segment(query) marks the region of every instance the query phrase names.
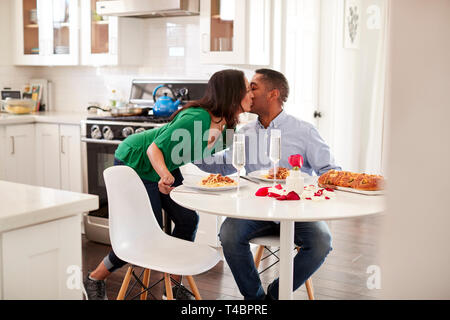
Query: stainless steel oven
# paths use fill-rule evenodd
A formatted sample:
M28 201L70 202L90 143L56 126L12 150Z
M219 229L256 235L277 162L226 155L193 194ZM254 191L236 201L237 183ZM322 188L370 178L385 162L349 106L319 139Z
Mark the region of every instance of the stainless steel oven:
M87 171L88 193L98 195L99 197L99 209L90 212L84 215L85 236L90 240L110 245L108 221L108 205L106 189L103 177L103 171L107 168L114 165L114 155L118 146L128 135L162 126L169 119L160 119L161 123L147 122L138 122L118 121L114 119L105 120L105 117L97 118L89 118L82 123L83 128L81 141L86 143L87 165Z

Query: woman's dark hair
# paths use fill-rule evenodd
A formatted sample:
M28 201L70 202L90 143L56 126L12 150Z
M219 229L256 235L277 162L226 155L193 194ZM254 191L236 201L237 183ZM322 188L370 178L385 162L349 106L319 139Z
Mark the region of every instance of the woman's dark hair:
M181 111L191 107L200 107L206 109L211 114L219 118L225 118L227 128L234 128L238 121L238 111L242 110L241 102L247 93L247 89L245 83L245 76L243 72L239 70L228 69L214 73L208 82L204 96L200 99L187 104L177 111L171 116L171 121Z

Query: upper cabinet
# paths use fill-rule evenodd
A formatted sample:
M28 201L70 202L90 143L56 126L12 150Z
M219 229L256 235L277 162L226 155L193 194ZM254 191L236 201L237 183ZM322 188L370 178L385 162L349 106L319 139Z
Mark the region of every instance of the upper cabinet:
M270 65L270 45L271 7L271 0L201 0L200 28L201 32L201 59L202 63L220 64L235 64Z
M17 39L14 50L14 65L74 65L78 64L79 51L78 28L78 0L18 0L12 2L14 11L13 20Z
M143 19L136 19L112 17L108 18L99 16L96 12L96 0L13 0L13 17L16 42L14 49L14 65L38 65L42 66L75 65L138 65L142 63L142 38Z
M144 25L144 20L133 18L124 18L101 16L96 13L96 3L100 0L81 0L81 37L82 41L81 58L82 65L138 65L142 64L143 56L142 38Z

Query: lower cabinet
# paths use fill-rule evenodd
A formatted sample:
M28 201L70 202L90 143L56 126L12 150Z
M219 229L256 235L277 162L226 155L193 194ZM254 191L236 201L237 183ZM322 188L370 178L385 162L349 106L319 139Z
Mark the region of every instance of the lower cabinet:
M26 184L35 184L35 165L34 161L35 149L35 135L34 124L22 124L20 125L12 125L4 126L0 132L0 143L1 152L0 157L0 170L1 178L8 181Z
M82 192L82 177L81 158L80 127L79 125L54 124L36 123L36 185L77 192Z
M0 126L0 179L9 181L77 192L83 192L82 183L82 163L81 156L80 125L45 123L34 123L30 124L10 125Z
M0 250L2 254L0 261L0 268L2 284L0 280L0 299L16 299L20 300L31 299L71 299L78 300L82 299L82 290L81 286L82 278L82 265L80 215L70 217L19 229L0 234Z
M40 186L59 189L61 185L60 178L60 161L59 124L39 124L35 124L35 129L36 163L35 161L36 169L35 168L36 176L36 184Z
M61 189L76 192L83 192L82 179L81 139L81 130L79 125L60 125L60 135L61 151L60 155L61 165Z

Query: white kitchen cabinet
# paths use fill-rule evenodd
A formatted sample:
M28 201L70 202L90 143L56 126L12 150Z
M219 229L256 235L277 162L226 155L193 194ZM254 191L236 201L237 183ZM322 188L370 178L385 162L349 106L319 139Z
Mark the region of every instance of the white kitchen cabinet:
M61 180L61 189L76 192L83 192L82 181L82 170L81 147L81 134L79 125L60 125L60 158Z
M6 146L6 135L5 126L1 126L0 124L0 180L5 180L6 178L5 170L5 166L3 165L5 162L6 147L3 146Z
M82 192L81 146L80 139L80 125L55 124L37 123L36 126L36 179L37 185L47 187L77 192Z
M79 61L78 11L78 0L14 0L12 3L12 14L14 26L15 39L14 44L14 65L77 65Z
M200 26L201 34L201 62L208 64L235 64L270 65L270 46L271 22L272 18L271 11L272 0L201 0Z
M38 123L35 124L36 156L36 184L40 186L59 189L61 185L60 180L60 151L59 128L59 124L44 124Z
M35 133L34 124L25 124L21 125L9 125L4 128L5 132L4 139L6 143L2 144L4 155L4 170L5 180L15 182L27 184L35 184L35 165L34 161L35 149Z
M86 65L141 65L143 60L143 40L144 20L133 18L106 17L99 16L96 12L96 2L99 0L81 0L81 64Z
M30 299L69 299L80 300L82 296L80 280L82 260L81 249L81 236L80 214L70 217L19 229L0 234L2 247L3 261L3 285L4 299L17 299L21 300ZM73 277L77 281L71 281Z

